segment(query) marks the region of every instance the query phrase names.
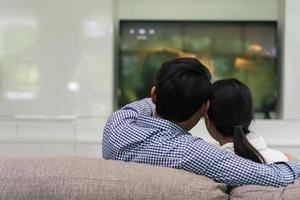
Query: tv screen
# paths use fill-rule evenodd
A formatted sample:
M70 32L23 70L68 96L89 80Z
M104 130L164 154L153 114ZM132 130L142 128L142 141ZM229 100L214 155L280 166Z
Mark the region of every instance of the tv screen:
M155 74L163 62L170 60L177 57L195 57L205 64L211 73L213 81L226 78L236 78L242 81L251 89L252 93L254 110L257 116L261 118L272 118L276 117L277 108L279 96L279 73L277 65L276 22L248 21L243 22L237 21L120 21L119 63L118 86L118 106L120 107L135 100L149 96Z

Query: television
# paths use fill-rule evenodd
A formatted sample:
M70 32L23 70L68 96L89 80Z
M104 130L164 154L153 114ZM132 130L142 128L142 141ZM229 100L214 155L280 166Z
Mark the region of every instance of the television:
M243 82L251 89L255 114L259 118L276 118L278 113L280 80L279 68L277 62L277 23L273 21L149 21L121 20L120 24L119 47L119 62L117 80L117 106L120 107L130 102L149 96L155 74L160 67L162 63L177 57L194 57L198 59L208 68L212 75L212 81L227 78L236 78Z

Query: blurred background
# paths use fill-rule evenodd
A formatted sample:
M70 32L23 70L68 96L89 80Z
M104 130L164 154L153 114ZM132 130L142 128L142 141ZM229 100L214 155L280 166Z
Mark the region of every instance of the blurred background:
M271 147L290 153L300 158L300 95L297 90L300 83L300 61L298 57L300 46L300 1L296 0L162 0L56 0L49 1L32 0L0 0L0 156L74 156L101 157L101 143L103 127L110 113L128 102L148 96L155 72L165 60L187 56L195 57L207 65L213 76L213 80L231 77L239 78L251 88L254 100L255 120L251 128L255 134L264 136ZM214 142L208 135L202 121L193 129L192 133L209 141Z

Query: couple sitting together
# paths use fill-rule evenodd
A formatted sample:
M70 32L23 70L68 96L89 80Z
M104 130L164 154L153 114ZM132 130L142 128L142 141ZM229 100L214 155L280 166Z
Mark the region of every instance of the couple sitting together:
M194 58L178 58L163 64L156 76L153 88L151 90L151 97L134 102L113 113L109 118L105 126L102 144L103 159L119 160L175 168L206 176L218 182L222 182L230 186L237 186L253 184L257 185L281 187L293 183L300 175L300 163L292 161L281 152L269 149L262 138L257 138L249 141L248 134L253 115L251 93L247 86L235 79L229 79L217 81L211 84L211 76L207 68ZM203 116L208 132L220 143L221 148L209 143L198 137L192 136L189 132L199 121Z

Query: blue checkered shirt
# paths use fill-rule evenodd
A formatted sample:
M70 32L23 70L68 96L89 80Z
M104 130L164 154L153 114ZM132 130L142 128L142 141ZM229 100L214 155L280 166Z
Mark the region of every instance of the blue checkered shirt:
M287 163L280 163L265 165L256 163L240 157L206 142L202 138L195 137L172 122L162 119L154 117L155 108L150 99L144 99L125 106L111 115L108 120L104 129L104 134L102 144L102 154L104 159L118 160L182 169L200 175L204 175L218 182L224 183L230 186L236 186L253 184L257 185L272 186L278 187L287 185L294 182L294 180L300 176L300 163L293 162Z

